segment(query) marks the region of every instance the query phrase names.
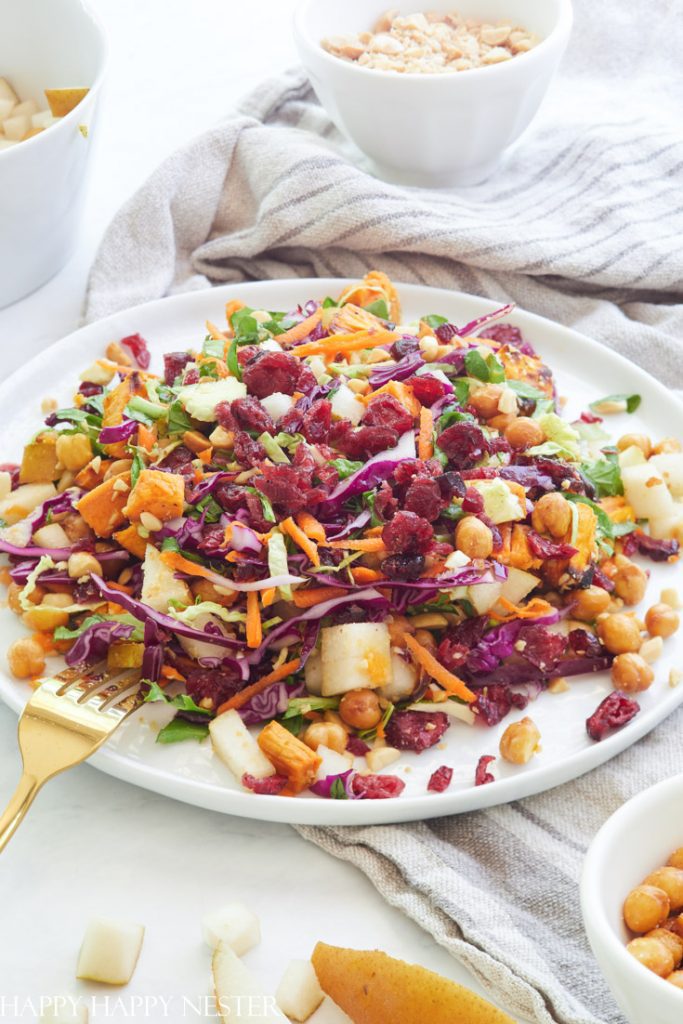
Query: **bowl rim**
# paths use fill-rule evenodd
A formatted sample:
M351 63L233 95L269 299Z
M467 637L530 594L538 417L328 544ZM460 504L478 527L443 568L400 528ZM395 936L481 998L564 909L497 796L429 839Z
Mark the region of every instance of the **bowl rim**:
M22 141L20 145L9 147L0 151L0 161L15 158L18 153L25 153L29 147L44 144L46 137L62 130L65 125L70 125L77 119L77 113L82 103L95 98L101 88L109 63L111 49L108 36L101 18L96 12L90 0L73 0L74 6L80 8L82 15L91 22L99 38L100 46L100 56L99 65L93 82L84 98L67 114L62 117L56 124L50 125L49 129Z
M519 73L519 61L514 59L483 67L468 69L464 72L448 74L421 72L394 72L389 70L369 68L334 56L324 49L320 41L314 42L308 30L307 15L314 5L326 0L300 0L293 16L294 33L301 46L306 47L331 68L346 68L344 73L359 74L382 80L437 82L474 81L483 73L495 73L499 76ZM529 69L532 62L537 63L553 43L563 48L569 38L573 22L573 0L556 0L558 9L556 23L549 33L532 49L516 56L524 59L523 67ZM517 72L509 70L517 64Z
M629 824L652 813L653 807L671 802L676 795L680 798L683 788L683 773L664 780L644 790L626 802L605 821L591 842L584 861L580 885L580 899L584 927L590 941L592 933L597 933L607 948L607 954L621 971L627 972L648 998L665 1002L668 1008L680 1014L683 1006L683 991L670 984L648 969L628 953L623 942L615 933L608 919L603 901L600 881L607 867L607 859L624 828Z

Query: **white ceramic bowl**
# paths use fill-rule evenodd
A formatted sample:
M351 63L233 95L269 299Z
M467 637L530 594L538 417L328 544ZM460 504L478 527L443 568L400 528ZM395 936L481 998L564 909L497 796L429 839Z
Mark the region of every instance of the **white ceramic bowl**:
M22 100L33 98L42 110L46 105L44 88L89 87L90 92L72 112L43 132L11 148L0 151L0 308L40 287L65 264L75 245L86 169L92 145L96 105L106 61L106 42L102 28L82 0L0 0L0 76L8 78ZM88 130L85 138L81 125Z
M633 958L624 948L629 936L622 919L622 907L626 894L654 870L665 863L672 852L683 845L683 775L678 775L650 788L624 804L601 828L590 847L585 863L581 885L581 903L586 931L594 953L616 1000L631 1024L680 1024L683 1019L683 992L655 975Z
M337 126L370 158L374 172L392 182L430 187L476 184L491 175L505 149L519 137L536 113L567 45L572 25L571 0L430 0L424 3L413 0L303 0L295 16L295 35L299 52L318 98ZM467 16L493 21L504 19L534 32L543 40L535 49L505 62L478 69L443 74L399 73L368 69L330 55L320 44L324 38L371 29L377 17L390 7L406 14L420 10L451 11L455 9Z

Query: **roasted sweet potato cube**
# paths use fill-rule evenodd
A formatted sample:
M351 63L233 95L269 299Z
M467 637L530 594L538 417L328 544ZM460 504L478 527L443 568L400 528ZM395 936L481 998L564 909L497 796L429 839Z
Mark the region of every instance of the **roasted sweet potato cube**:
M117 669L138 668L142 666L144 655L144 644L140 643L124 641L125 642L115 642L109 648L107 654L107 667L111 669Z
M57 468L58 460L56 450L56 435L46 435L27 445L24 450L20 471L20 483L24 484L33 483L52 483L58 476Z
M115 540L124 548L141 560L144 560L148 540L141 536L136 525L130 525L119 531L113 534Z
M261 749L278 773L288 778L288 792L299 793L315 781L317 770L321 763L321 757L276 721L272 721L258 734L257 741Z
M117 475L108 479L83 496L79 501L76 506L82 517L99 537L109 537L127 521L124 509L130 494L130 472Z
M182 476L157 470L146 469L141 471L140 475L125 507L125 515L132 521L139 521L142 512L150 513L162 522L169 521L182 515L184 508L185 484Z

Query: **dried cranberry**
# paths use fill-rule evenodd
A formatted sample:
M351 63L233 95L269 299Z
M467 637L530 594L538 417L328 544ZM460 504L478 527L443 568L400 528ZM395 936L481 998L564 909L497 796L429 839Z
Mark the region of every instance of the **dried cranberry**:
M415 580L421 576L424 569L425 559L423 555L415 554L410 555L396 554L388 557L381 562L381 570L389 579Z
M480 492L475 488L467 487L465 495L462 502L462 511L470 514L479 515L483 512L484 506L484 499Z
M457 674L466 665L467 659L471 649L467 644L456 642L446 636L440 643L438 649L438 654L439 660L448 670Z
M493 340L501 344L511 344L518 347L523 341L523 337L520 329L508 323L495 323L483 329L478 336L482 338Z
M398 509L398 502L393 493L390 486L387 481L383 481L375 494L374 511L376 516L385 523L391 519Z
M277 422L277 426L278 430L287 433L294 434L300 431L303 423L303 413L298 407L293 407L285 413Z
M502 453L507 454L512 451L512 447L509 442L505 437L500 436L489 439L489 449L491 454L500 454Z
M246 507L246 501L247 493L243 487L229 482L220 482L214 487L213 496L219 505L226 511L230 513L235 513L240 509Z
M185 374L183 380L183 385L192 385L198 383L200 379L199 373L197 369L191 367Z
M611 593L615 588L615 582L603 572L599 567L595 566L593 569L592 582L595 585Z
M275 466L263 465L263 477L254 481L256 487L280 510L285 514L291 514L318 503L326 498L326 493L320 488L312 488L309 484L304 473L293 466L287 465L279 465Z
M479 786L491 783L495 781L494 777L488 770L488 765L495 761L495 757L491 755L484 755L479 758L475 772L475 786Z
M449 502L455 497L463 498L465 496L467 489L465 482L459 473L451 471L441 475L437 478L441 494L444 499Z
M577 554L577 549L566 543L558 543L542 536L531 530L527 535L527 539L528 545L532 553L536 556L543 559L570 559L573 555Z
M471 468L489 452L489 446L482 430L475 424L468 421L460 421L447 428L438 436L438 445L455 469L464 469Z
M408 355L419 352L420 348L419 338L412 336L404 336L393 343L390 349L390 353L393 358L398 361Z
M214 711L242 688L242 681L231 673L218 669L198 669L190 671L187 675L185 686L188 694L197 703L209 700Z
M586 727L589 737L596 742L602 741L609 732L621 729L626 725L641 711L638 702L628 697L619 691L615 691L607 696L600 704L596 710L586 721Z
M448 393L448 389L444 383L432 374L424 374L410 377L406 383L412 386L414 395L423 405L430 406Z
M124 337L119 344L129 351L141 369L148 369L150 364L151 359L147 343L143 337L138 333Z
M296 389L306 395L309 395L312 391L318 387L318 380L308 366L302 366L302 367L296 383Z
M433 536L433 528L424 518L409 511L399 511L394 516L384 527L382 531L382 539L390 554L407 554L424 553L430 546Z
M257 399L251 396L247 396L233 401L230 405L230 411L234 420L240 429L244 431L254 431L260 434L264 432L270 433L274 432L274 424L270 415Z
M227 431L234 431L237 427L231 408L231 403L227 401L221 401L216 405L215 412L216 419L219 425Z
M260 351L258 346L250 345L239 347L237 353L237 360L240 367L246 366Z
M89 382L83 382L79 387L79 393L85 397L92 397L102 393L103 389L102 385L96 384Z
M397 485L401 486L409 482L417 475L423 472L423 464L420 459L405 459L398 463L393 473L393 478Z
M567 638L568 644L571 650L579 656L600 657L604 655L605 651L599 640L595 635L584 629L577 628L570 631Z
M453 774L453 769L443 764L433 772L429 780L427 788L428 790L441 793L445 791L449 786L452 780Z
M266 457L266 452L262 443L243 431L236 431L234 439L234 445L233 450L236 461L242 466L249 467L254 467L260 464Z
M410 750L419 753L437 744L450 725L449 716L442 712L398 711L393 714L386 727L386 738L389 745L401 750Z
M243 380L250 393L260 398L264 398L276 392L291 395L296 389L302 368L300 360L290 354L283 352L266 351L258 353L247 365L243 372Z
M416 514L429 522L434 522L439 516L445 507L446 503L443 499L438 481L430 477L418 476L410 483L403 503L405 510Z
M354 774L352 778L351 786L354 796L363 799L383 799L399 797L406 785L398 776L388 775L364 775Z
M244 773L242 777L242 785L256 794L273 795L279 795L287 785L288 781L287 777L277 774L262 778L257 778L248 773Z
M679 553L679 542L674 539L657 539L653 538L638 530L627 536L634 538L636 549L639 553L648 557L653 561L658 562L667 561Z
M318 481L323 488L329 493L334 488L339 481L339 474L336 468L328 463L324 465L317 467L316 474ZM375 510L379 516L376 505Z
M325 442L329 434L332 420L332 405L327 399L317 399L304 414L301 430L307 440L313 444Z
M355 756L364 756L371 748L357 736L353 735L349 735L347 741L346 750Z
M330 442L349 458L354 459L366 459L387 449L394 448L398 441L398 434L395 430L385 426L364 425L353 431L348 421L339 421L330 432Z
M192 464L196 456L185 445L180 445L171 451L156 467L164 471L178 474L188 478L194 478L194 468Z
M552 631L543 625L529 623L522 626L518 634L515 648L525 659L538 668L545 674L549 674L557 665L566 648L566 638L562 635Z
M493 684L484 688L477 696L476 700L471 706L478 714L478 719L482 721L488 726L495 726L509 713L512 708L524 709L528 702L528 696L512 691L506 686L502 684Z
M247 510L249 514L249 521L250 525L254 530L265 533L271 530L273 523L265 519L262 503L257 495L247 491L246 502ZM238 562L237 568L240 567Z
M589 411L583 411L580 416L580 420L585 423L589 424L593 424L603 422L603 418Z
M390 428L400 435L409 430L413 427L413 417L397 399L390 394L384 393L372 399L369 403L362 420L362 426Z

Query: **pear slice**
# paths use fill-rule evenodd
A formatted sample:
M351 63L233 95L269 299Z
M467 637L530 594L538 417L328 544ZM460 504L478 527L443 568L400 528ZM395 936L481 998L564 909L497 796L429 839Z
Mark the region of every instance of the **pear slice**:
M276 992L277 1005L292 1021L305 1022L317 1010L324 998L324 994L317 979L314 968L309 960L293 960L287 967Z
M59 89L48 89L44 90L51 112L54 117L63 117L76 107L89 92L89 88L61 88Z
M241 956L260 943L261 936L259 919L247 906L239 902L234 902L206 914L202 920L202 932L205 943L213 950L222 941L227 943L238 956Z
M510 1017L466 988L425 968L393 958L380 951L363 951L334 947L319 942L314 949L312 961L319 982L324 992L357 1024L431 1024L515 1024Z
M106 918L91 919L87 927L79 955L76 978L95 981L112 985L124 985L129 982L135 970L143 942L144 932L143 926L121 922Z
M248 1020L250 1024L286 1024L286 1019L278 1009L274 997L266 994L252 974L247 969L227 942L220 941L213 956L212 967L216 1005L222 1021L226 1024L234 1024L235 1020Z

